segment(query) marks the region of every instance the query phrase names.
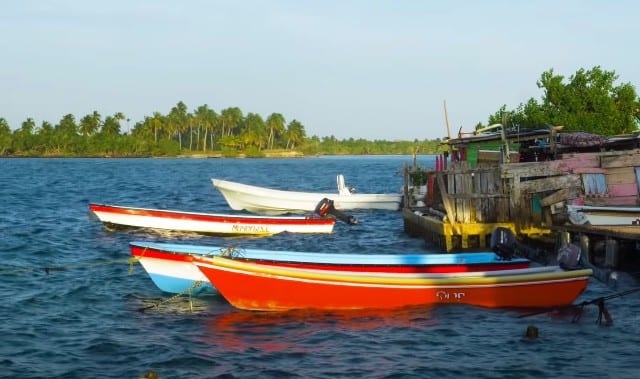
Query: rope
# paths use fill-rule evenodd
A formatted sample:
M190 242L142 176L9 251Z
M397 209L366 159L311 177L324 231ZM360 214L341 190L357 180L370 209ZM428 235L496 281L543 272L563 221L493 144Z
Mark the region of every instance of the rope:
M204 284L204 281L195 281L194 284L181 292L174 295L168 298L151 305L138 308L138 312L143 312L150 309L154 308L158 308L162 305L181 297L183 295L188 293L189 297L190 310L192 313L193 309L192 295L191 291L196 288Z
M599 312L596 322L597 324L602 325L604 320L605 325L609 326L613 324L613 320L606 307L605 301L628 295L635 292L640 291L640 287L635 287L630 289L606 296L599 297L591 300L580 302L582 303L567 305L569 306L548 308L540 311L518 316L518 318L523 318L559 310L570 309L574 309L575 313L572 319L572 323L578 323L582 315L582 309L588 305L595 304L598 306Z
M243 249L237 247L229 246L231 247L221 248L220 251L219 256L227 258L234 258L243 257L244 253Z
M134 264L140 260L140 258L138 257L131 257L129 258L128 259L129 267L128 274L130 275L133 273L134 269Z

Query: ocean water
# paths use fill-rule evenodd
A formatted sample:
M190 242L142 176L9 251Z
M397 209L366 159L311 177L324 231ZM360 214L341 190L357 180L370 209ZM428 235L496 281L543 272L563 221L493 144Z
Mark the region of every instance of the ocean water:
M614 321L609 327L597 324L598 308L592 304L582 308L578 321L573 311L546 313L529 316L522 312L453 305L405 308L391 311L361 311L339 312L302 311L269 313L236 310L217 294L198 297L173 297L158 291L139 264L129 262L129 240L150 240L303 251L399 253L431 251L424 241L405 236L400 212L372 211L351 212L360 222L356 225L337 224L332 235L279 235L263 238L230 238L137 231L109 232L88 211L88 202L219 213L231 212L223 198L211 184L212 177L286 189L334 191L336 174L344 174L348 185L360 192L398 192L403 180L398 174L404 163L411 163L411 156L395 157L333 157L283 159L0 159L0 299L0 378L140 378L153 371L161 378L639 378L640 374L640 291L615 298L624 288L610 288L594 280L577 302L588 302L602 296L612 297L605 304ZM528 326L536 326L540 336L535 340L524 337ZM434 157L419 157L420 165L432 165Z

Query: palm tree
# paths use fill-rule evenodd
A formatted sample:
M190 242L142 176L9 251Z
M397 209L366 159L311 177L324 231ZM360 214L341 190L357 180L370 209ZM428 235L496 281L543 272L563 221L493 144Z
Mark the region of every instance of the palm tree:
M55 139L58 143L56 149L57 153L61 153L68 152L76 143L76 138L78 135L78 127L75 120L75 116L72 114L68 114L63 116L59 123L55 126L54 131Z
M28 152L31 148L34 142L34 137L33 133L36 125L34 119L29 117L21 124L21 128L14 131L12 140L14 147L17 152Z
M245 146L252 145L256 146L260 150L261 150L265 141L266 134L265 123L260 115L255 113L248 113L244 123L244 127L241 135Z
M93 113L89 115L84 116L80 121L79 130L82 135L86 137L93 135L100 129L101 123L101 115L97 111L93 111Z
M200 129L203 133L202 144L202 150L206 152L206 147L207 139L208 135L213 133L213 129L216 122L217 116L216 112L209 108L207 104L204 104L197 108L194 115L198 129L198 140L196 145L199 146L200 144ZM211 148L213 148L213 144L211 144Z
M154 136L154 141L157 145L158 141L158 133L168 133L168 126L166 121L166 117L159 112L154 112L152 117L150 121L150 124L153 130Z
M279 113L273 113L269 115L266 121L266 127L269 133L268 135L267 146L268 149L273 149L275 139L279 137L285 130L285 120L283 116Z
M188 112L187 107L184 102L180 101L171 110L168 116L169 122L169 128L172 133L177 134L179 145L179 149L182 150L182 133L186 130L188 122Z
M243 119L243 115L241 110L236 107L231 107L225 109L221 111L220 120L221 133L221 137L232 134L236 128L238 128Z
M287 149L291 148L292 149L296 146L301 145L304 141L306 137L306 133L303 125L298 121L294 119L288 124L286 133L287 139L287 143L286 147Z
M54 148L55 140L55 130L52 124L47 121L43 121L40 127L37 132L37 137L39 152L44 153Z
M0 156L5 155L9 149L11 145L11 130L9 125L5 118L0 117Z
M206 125L208 125L208 131L210 142L210 146L213 151L214 148L214 137L216 130L216 128L219 124L218 120L219 116L213 109L209 109L206 114L206 121L207 119ZM203 149L207 150L206 149L206 139L207 141L206 134L203 143Z
M115 136L121 134L121 128L120 121L127 119L122 112L118 112L111 116L107 116L102 126L101 132L108 135Z
M35 130L36 124L33 118L29 117L22 123L20 131L24 134L27 135L33 135L33 134Z

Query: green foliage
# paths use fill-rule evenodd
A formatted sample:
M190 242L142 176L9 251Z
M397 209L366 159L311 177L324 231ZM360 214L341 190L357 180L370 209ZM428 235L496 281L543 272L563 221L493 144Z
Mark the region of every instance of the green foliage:
M222 149L221 154L223 157L230 158L234 158L240 156L240 152L238 150L227 148L226 147Z
M261 158L265 157L265 156L264 152L258 149L257 147L253 146L248 146L244 151L245 156L249 158Z
M0 157L8 155L11 153L11 131L9 125L5 119L0 117Z
M560 75L555 75L552 69L543 73L536 86L544 91L541 103L531 97L525 104L521 104L514 110L508 111L505 104L494 114L489 117L489 125L496 123L501 123L523 127L539 127L546 124L565 126L565 131L582 131L604 135L615 135L632 133L638 130L638 122L640 118L640 101L634 87L630 83L625 83L615 86L614 82L619 78L613 71L605 71L597 66L590 70L580 69L565 82L565 78Z
M415 186L421 186L426 184L428 176L426 171L418 167L417 166L414 170L409 173L410 181L411 179L411 184Z

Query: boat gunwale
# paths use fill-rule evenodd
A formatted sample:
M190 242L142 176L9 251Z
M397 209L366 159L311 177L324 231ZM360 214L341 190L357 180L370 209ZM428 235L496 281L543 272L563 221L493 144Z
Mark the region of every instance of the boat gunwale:
M94 203L90 203L89 208L98 218L102 220L98 213L105 213L115 215L121 215L165 219L188 220L194 221L225 224L229 223L252 224L285 225L335 225L336 219L328 217L312 216L280 216L258 215L237 215L168 210L122 206Z
M563 270L556 266L546 266L553 267L553 271L541 272L531 269L521 269L473 272L438 274L411 274L363 273L303 269L284 267L267 266L244 262L240 262L230 259L216 256L206 258L194 257L193 263L198 266L223 268L253 275L299 279L316 280L322 282L334 281L338 282L370 284L407 285L462 285L467 284L474 285L523 282L528 283L550 280L563 279L587 279L594 272L590 269L584 269L568 271Z

